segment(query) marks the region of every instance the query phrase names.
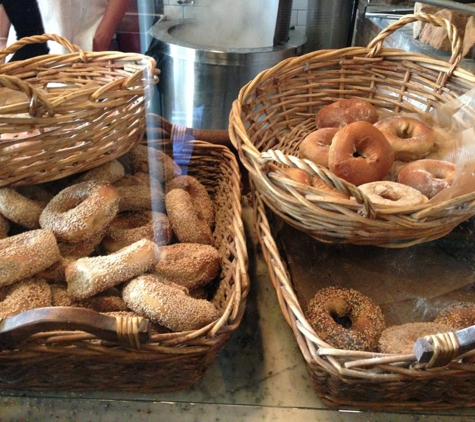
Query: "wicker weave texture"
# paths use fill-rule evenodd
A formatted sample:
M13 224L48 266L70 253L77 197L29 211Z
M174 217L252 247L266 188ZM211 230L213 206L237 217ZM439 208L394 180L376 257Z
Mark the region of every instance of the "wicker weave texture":
M372 410L428 410L475 407L475 403L472 392L475 385L473 361L473 352L469 353L462 359L457 359L444 366L430 369L418 364L414 355L400 355L346 350L335 348L320 339L312 328L307 319L295 291L290 269L276 241L282 223L264 203L262 194L253 187L252 192L252 203L258 237L269 272L283 315L293 332L299 348L306 363L310 378L317 394L328 407L341 409Z
M86 52L53 33L39 36L23 38L0 53L0 59L12 53L24 45L52 40L65 46L70 52L63 55L50 54L25 60L5 63L0 66L0 186L34 184L53 180L83 171L106 163L126 153L141 141L144 135L146 111L154 85L158 80L159 71L153 58L140 54L109 51L101 52Z
M461 41L454 27L448 21L429 15L407 15L384 30L366 47L350 47L338 50L323 50L309 53L300 57L288 59L263 72L242 88L230 114L230 137L257 190L263 194L263 201L289 224L324 242L335 243L348 243L389 247L405 247L441 237L475 213L475 193L471 192L437 204L430 202L420 206L404 207L384 207L374 204L355 186L339 178L327 169L300 158L296 154L297 145L307 134L316 129L314 118L320 108L340 99L362 98L370 102L380 111L399 113L428 113L437 105L446 104L475 87L475 76L459 68ZM384 40L396 30L415 21L429 22L447 29L452 40L453 53L448 62L438 61L424 55L383 47ZM274 169L280 167L296 167L322 179L327 185L347 195L348 199L335 197L324 190L294 182Z
M248 258L242 218L241 195L241 177L236 157L227 147L200 141L188 141L176 146L174 160L189 174L197 178L208 189L216 208L216 221L214 233L214 245L222 255L222 268L210 299L220 311L220 319L196 331L182 332L152 333L150 341L135 348L106 340L95 334L64 328L33 334L12 348L0 351L0 386L7 389L92 391L103 390L146 392L169 391L183 389L198 381L214 361L242 320L249 288L248 270Z

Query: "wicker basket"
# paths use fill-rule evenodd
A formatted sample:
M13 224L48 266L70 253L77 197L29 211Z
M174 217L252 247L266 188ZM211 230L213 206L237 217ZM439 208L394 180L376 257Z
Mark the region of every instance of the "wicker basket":
M153 86L158 80L158 72L154 58L140 54L109 51L101 52L85 52L58 35L45 34L40 36L23 38L0 52L0 60L26 44L39 43L50 40L58 42L71 52L66 54L50 54L19 61L10 62L0 65L0 186L32 184L58 179L105 163L126 153L142 140L145 129L145 112Z
M439 363L431 367L418 363L414 354L402 355L346 350L335 348L319 338L307 320L295 288L296 280L291 277L292 272L280 243L279 234L282 229L282 220L265 205L262 194L253 187L251 196L257 234L282 313L292 330L307 367L314 388L324 404L330 408L385 411L394 410L430 410L475 407L475 399L473 393L475 386L473 351L462 358L449 360L455 350L446 346L437 351ZM321 268L322 273L329 269ZM338 245L329 245L338 249Z
M384 112L428 113L437 105L446 104L475 87L475 76L458 67L461 57L461 42L454 27L447 21L427 14L405 15L385 29L366 47L352 47L336 50L323 50L309 53L300 57L288 59L261 73L242 88L232 107L229 126L231 141L237 149L241 160L266 205L291 225L324 242L395 247L405 247L444 236L460 223L475 214L475 191L436 204L431 202L415 207L383 207L375 205L355 186L340 179L327 169L298 158L295 153L296 143L315 128L314 116L321 107L341 99L364 98ZM416 21L428 22L447 29L452 43L453 53L448 63L436 60L424 55L383 47L384 40L397 29ZM323 190L297 183L272 170L284 166L301 168L320 178L329 186L347 195L347 200L330 195Z
M236 157L227 147L200 141L182 142L173 159L206 186L216 205L216 224L214 232L214 241L223 258L222 271L212 288L213 294L211 300L221 312L220 319L196 331L149 334L148 321L140 318L110 317L85 309L63 307L42 308L24 312L0 322L0 386L7 389L92 391L106 390L145 392L171 391L185 388L198 381L213 362L241 321L244 313L249 284L247 272L248 260L242 219L241 196L241 178Z

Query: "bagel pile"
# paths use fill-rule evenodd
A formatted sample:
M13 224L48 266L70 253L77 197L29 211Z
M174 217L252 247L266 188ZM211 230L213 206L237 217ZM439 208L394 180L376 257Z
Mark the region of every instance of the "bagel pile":
M452 162L428 157L436 157L437 143L437 131L418 119L400 114L380 119L376 108L368 101L361 99L349 99L334 102L322 107L315 115L316 129L299 142L297 155L329 170L337 176L359 187L375 204L394 206L415 206L424 203L452 185L456 174L456 166ZM341 193L326 184L317 176L308 179L298 171L288 173L288 169L283 172L295 180L324 190L328 194Z
M161 151L144 145L139 145L122 157L81 174L38 185L0 188L0 318L5 318L30 309L49 306L63 306L82 307L111 315L122 314L139 315L150 319L155 330L166 332L197 330L219 319L220 313L209 297L222 268L222 257L214 245L215 210L213 202L205 187L197 178L182 173L182 169L168 156Z
M411 322L402 324L387 326L385 316L380 307L369 297L354 289L337 286L330 286L318 290L307 305L305 315L309 323L321 340L338 349L408 355L414 353L413 348L417 339L430 335L457 331L475 325L475 304L467 302L459 302L443 307L432 320Z

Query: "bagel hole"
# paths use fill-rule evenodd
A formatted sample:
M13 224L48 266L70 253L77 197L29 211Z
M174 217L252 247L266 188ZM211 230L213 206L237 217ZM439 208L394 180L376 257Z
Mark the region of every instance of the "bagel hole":
M397 201L401 199L401 196L399 195L391 189L388 189L383 187L378 189L377 190L376 188L374 193L383 199L393 201Z
M339 315L335 312L330 312L330 315L335 322L336 323L346 329L350 329L352 326L352 322L351 318L347 315Z
M366 158L366 156L364 154L357 150L355 150L352 155L354 157L352 158L357 158L361 157L362 158Z
M396 132L395 135L400 138L403 139L409 139L413 137L412 132L408 126L404 126L402 127L398 127L395 132Z

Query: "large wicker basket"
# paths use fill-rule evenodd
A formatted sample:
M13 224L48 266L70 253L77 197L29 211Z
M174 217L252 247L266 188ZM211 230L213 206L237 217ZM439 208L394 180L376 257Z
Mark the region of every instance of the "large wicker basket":
M350 47L337 50L323 50L309 53L300 57L288 59L261 73L241 89L230 114L230 137L257 190L262 194L262 199L270 209L291 225L324 242L395 247L405 247L444 236L460 223L475 214L475 192L470 192L436 204L430 201L424 205L412 207L381 207L374 204L355 186L337 177L325 168L299 158L296 153L296 143L315 128L314 118L317 111L323 106L340 99L361 98L368 100L381 111L403 113L428 113L437 105L446 104L475 87L475 76L459 67L461 43L455 28L447 21L427 14L405 15L385 29L366 47ZM397 29L416 21L426 22L446 28L452 43L453 53L448 63L436 60L424 55L383 47L384 40ZM274 171L276 167L297 167L319 177L329 186L347 195L348 199L337 197L315 187L307 187Z
M297 279L292 276L292 268L289 264L289 257L285 254L280 236L283 226L282 220L265 205L262 194L253 187L251 195L257 233L282 313L292 330L307 367L310 378L317 394L327 407L341 409L388 411L393 410L430 410L475 407L475 399L473 393L475 386L473 351L457 358L451 359L455 350L446 344L437 352L439 364L431 366L419 363L414 354L389 354L339 349L332 346L321 339L313 329L305 315L305 303L302 303L296 289ZM321 275L332 270L322 266L320 275L312 271L313 285L322 285ZM390 252L405 252L397 249L386 249ZM338 249L342 245L325 245ZM301 271L309 270L304 265ZM341 256L342 252L336 252Z
M220 312L221 318L198 330L186 332L150 332L148 321L137 317L111 317L86 309L63 307L38 308L0 321L0 388L35 390L90 390L107 390L145 392L171 391L186 388L199 380L214 361L242 320L249 287L247 270L248 260L242 217L241 198L241 178L236 157L227 147L202 141L182 141L172 157L189 174L201 181L206 187L216 205L216 223L214 233L214 244L222 256L222 270L213 285L211 300Z
M159 71L153 58L140 54L110 51L100 52L86 52L61 37L52 34L23 38L0 52L0 60L26 44L39 43L50 40L60 43L70 52L66 54L50 54L19 61L8 62L0 65L0 186L32 184L53 180L83 171L107 162L126 153L141 141L144 135L146 110L153 85L157 82Z

